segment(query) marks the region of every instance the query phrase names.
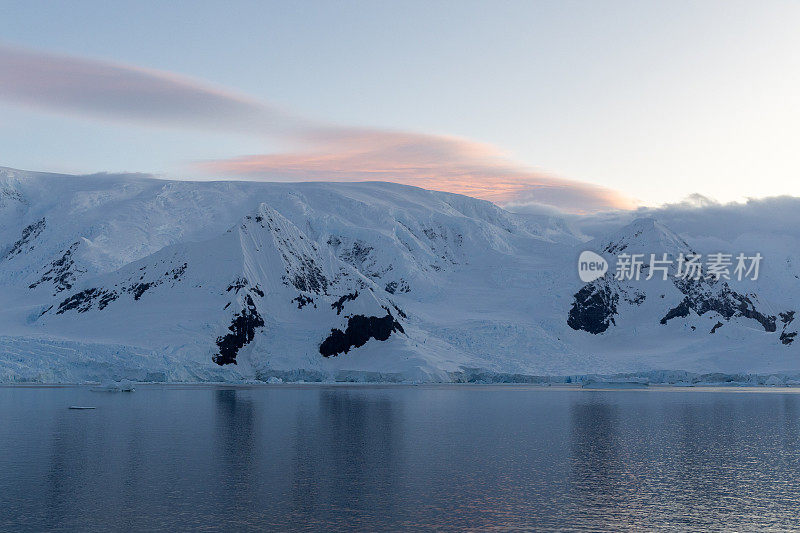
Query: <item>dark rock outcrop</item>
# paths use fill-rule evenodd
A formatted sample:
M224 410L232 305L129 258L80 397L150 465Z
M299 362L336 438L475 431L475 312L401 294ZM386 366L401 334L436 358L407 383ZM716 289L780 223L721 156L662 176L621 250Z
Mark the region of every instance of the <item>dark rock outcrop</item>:
M95 301L98 305L98 308L102 310L111 302L117 299L119 296L117 292L99 288L90 288L71 296L60 303L56 312L59 315L71 310L74 310L79 313L84 313L91 309Z
M783 328L780 337L780 342L785 345L791 345L794 341L798 333L797 331L787 331L787 329L792 323L794 319L795 315L795 311L791 310L793 311L788 311L779 313L780 319L783 324Z
M411 291L411 289L409 285L403 278L398 281L392 281L388 282L385 286L385 291L390 294L395 294L396 292L407 293Z
M43 218L23 228L21 238L14 243L11 248L3 257L3 259L10 258L21 253L25 250L32 250L34 247L32 243L42 232L46 227L46 222L45 218Z
M170 280L179 281L183 276L188 266L186 262L180 266L165 272L162 276L150 281L144 281L145 273L141 274L137 281L124 284L116 284L111 288L92 288L86 289L63 300L58 306L56 314L62 314L71 310L81 313L88 311L96 303L99 310L102 310L125 293L133 294L134 301L139 301L145 292ZM141 267L140 272L146 272L146 267Z
M614 317L617 313L617 306L620 296L608 284L602 281L587 284L574 295L574 300L568 316L567 324L574 330L582 330L594 334L598 334L607 330L610 325L615 323Z
M353 293L346 294L341 296L338 300L331 304L331 308L336 310L339 316L343 310L344 303L348 301L353 301L357 298L359 293L356 291Z
M344 332L339 329L332 329L330 335L320 344L319 353L325 357L335 356L343 353L348 353L350 349L362 346L370 339L387 341L393 332L405 333L400 323L387 311L387 315L383 317L356 315L349 318L347 327Z
M71 289L79 274L83 274L85 272L76 268L73 256L80 243L75 242L59 257L51 262L48 266L46 271L42 275L40 279L29 285L29 289L33 289L46 282L51 282L55 289L56 293Z
M719 285L715 281L705 280L677 279L674 284L686 295L679 305L669 310L661 320L661 324L665 324L672 318L688 316L690 310L695 311L699 316L709 312L716 312L728 321L733 317L743 317L757 321L768 332L776 332L776 317L772 315L766 315L757 310L754 303L749 296L733 291L726 282Z
M293 303L297 303L297 309L301 309L307 305L312 304L316 309L316 305L314 302L313 298L306 296L301 294L291 300Z
M281 231L280 215L271 210L255 216L247 216L246 219L253 220L259 224L261 228L269 230L282 254L284 263L288 268L283 280L285 284L294 286L298 291L319 294L327 294L330 282L312 256L306 254L292 239L285 231ZM316 245L311 243L312 250L317 251ZM302 234L298 234L299 240L304 240ZM243 224L243 229L248 229Z
M248 282L246 278L238 277L226 288L226 292L234 291L238 294L239 290L243 288L248 286Z
M254 302L249 294L245 297L244 306L241 312L235 315L229 328L230 333L217 338L216 343L220 352L212 357L213 362L221 366L228 364L237 364L236 357L241 348L252 341L255 335L256 328L265 326L265 322L258 312Z

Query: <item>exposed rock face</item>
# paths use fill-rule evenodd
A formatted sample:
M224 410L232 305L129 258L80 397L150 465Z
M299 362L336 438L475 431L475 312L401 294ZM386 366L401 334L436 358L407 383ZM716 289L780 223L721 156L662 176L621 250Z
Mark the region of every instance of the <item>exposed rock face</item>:
M359 240L353 242L351 247L342 250L340 254L341 259L350 264L356 267L362 267L369 257L374 248Z
M22 231L21 237L12 245L10 250L2 258L10 258L27 251L32 250L34 246L33 241L43 232L46 227L46 221L44 217L36 222L25 227Z
M385 291L390 294L394 294L398 292L403 293L407 293L411 291L411 289L407 281L401 278L399 281L391 281L387 283L385 287Z
M665 324L673 318L688 316L691 309L699 315L714 311L727 320L733 317L743 317L757 321L768 332L776 332L776 317L764 314L757 310L751 298L732 290L725 281L721 283L706 279L697 280L685 279L675 279L675 285L686 296L679 305L669 310L661 320L661 324Z
M348 353L351 348L363 346L368 340L373 339L387 341L393 332L405 333L399 321L398 323L388 311L384 317L356 315L349 318L347 327L344 332L339 329L332 329L330 335L320 344L319 353L325 357L335 356L343 353Z
M239 290L248 286L248 282L246 278L238 277L227 287L226 291L229 292L234 291L238 294Z
M61 302L58 307L56 314L61 315L70 310L74 310L78 313L83 313L89 311L92 307L94 303L97 303L99 309L103 309L111 302L115 300L120 296L116 292L98 288L90 288L73 295Z
M782 344L787 345L792 344L796 337L798 332L796 331L787 331L788 327L791 325L794 320L795 315L795 311L790 311L780 313L780 319L783 325L782 331L780 335L780 340Z
M128 267L115 277L98 279L41 312L39 319L50 313L60 315L73 311L80 314L93 310L101 311L117 300L126 298L132 309L149 306L146 302L139 303L151 290L163 286L148 303L157 306L157 300L171 297L170 288L176 287L180 294L202 294L204 284L216 284L215 278L207 273L217 265L236 265L240 270L213 292L215 297L225 297L224 311L231 307L238 312L224 322L227 332L210 339L217 349L210 359L219 366L237 364L241 349L251 343L265 323L264 316L278 308L277 301L290 301L299 310L309 307L317 309L317 299L325 303L317 313L303 314L318 322L330 321L328 328L331 332L322 347L309 345L327 357L347 352L373 339L384 342L394 332L403 332L403 328L388 310L393 307L400 316L406 317L399 307L376 295L379 286L360 276L358 272L331 255L322 256L317 245L274 209L262 204L254 215L246 215L239 224L217 240L211 249L217 253L215 266L208 268L208 252L200 245L179 246L160 253L153 261ZM359 314L349 316L346 331L330 328L339 322L349 302L354 302ZM67 272L74 248L70 248L54 266ZM62 271L52 267L38 283L52 280ZM376 316L381 309L385 309L387 316ZM186 275L190 264L197 265Z
M29 285L29 289L33 289L47 282L52 283L56 294L65 290L71 289L79 274L85 273L75 267L74 255L80 243L75 242L60 256L49 264L46 270L39 279Z
M479 375L575 375L608 370L695 368L704 372L735 367L739 371L779 368L800 372L796 324L792 311L800 300L800 252L779 238L764 241L762 277L752 283L724 283L677 286L671 270L667 279L615 280L610 267L606 277L585 286L574 273L579 252L590 249L610 260L612 255L687 254L693 245L654 220L642 220L585 244L584 235L547 216L511 214L492 204L465 197L388 184L288 184L172 182L123 177L53 179L46 176L7 177L0 171L0 381L52 376L59 380L79 381L121 368L159 372L176 380L240 381L273 376L291 379L360 380L391 373L391 379L441 381L462 371ZM701 252L739 252L736 241L703 239ZM641 264L642 279L665 268ZM591 231L618 224L617 219L590 225ZM717 321L725 326L708 334Z
M667 313L660 321L662 325L667 323L670 320L674 318L684 318L688 317L692 308L691 301L688 297L683 299L680 304L669 310Z
M0 187L0 207L3 207L11 203L28 204L24 197L20 192L13 189L9 187Z
M586 331L593 334L599 334L604 332L612 325L616 324L614 317L618 315L621 303L639 306L646 300L646 294L632 287L624 287L612 276L608 274L603 277L585 285L574 297L568 317L567 323L572 329Z
M658 260L663 255L672 260L666 268L665 277L652 282L660 298L653 298L657 302L664 299L667 292L673 294L672 307L665 308L659 321L663 326L672 320L689 318L693 311L698 317L708 313L716 313L724 321L739 317L756 321L768 332L776 332L776 317L761 310L758 297L754 294L743 294L732 289L726 281L708 277L697 279L682 277L675 266L675 259L680 255L687 256L695 253L683 239L652 219L640 219L632 223L617 235L596 247L606 254L639 254L642 258L640 277L632 280L617 280L612 273L586 285L575 295L567 322L571 328L597 334L605 332L612 325L616 325L615 317L626 310L625 304L642 305L646 299L652 281L646 279L653 266L649 264L653 259ZM789 331L780 340L785 343L791 343L793 338ZM671 280L665 288L662 280ZM675 288L679 298L675 299ZM718 325L711 332L718 330Z
M693 280L689 279L674 279L674 285L685 296L678 305L668 309L659 322L663 325L674 319L688 317L692 311L701 316L714 311L727 321L736 316L754 320L768 332L776 332L776 317L759 311L751 297L737 292L730 288L727 283L708 279ZM605 332L615 321L614 317L619 313L619 306L622 302L639 305L645 301L646 295L642 292L609 280L605 277L586 285L576 294L566 322L571 328L597 334Z
M265 326L263 318L259 314L254 302L249 294L245 298L244 307L241 312L235 315L229 329L231 333L218 337L216 343L220 352L211 359L220 366L228 364L237 364L236 357L241 348L252 341L255 335L256 328Z
M307 305L313 305L314 308L316 308L316 305L313 299L302 294L295 297L297 298L292 299L292 302L297 303L297 309L303 309Z
M346 294L342 296L335 302L331 303L331 308L336 310L336 314L340 315L343 310L345 302L350 301L355 301L359 294L356 290L356 292Z
M286 271L284 278L285 284L290 284L299 291L317 294L327 294L331 281L326 277L319 266L317 245L304 237L295 226L276 211L263 204L256 216L246 216L246 222L241 226L243 231L249 231L247 223L253 220L262 228L270 232L277 248L281 250L282 258Z
M74 294L59 303L56 314L62 314L68 311L74 310L79 313L83 313L91 309L96 302L98 310L102 310L112 302L119 299L122 295L127 293L133 296L134 301L138 301L147 291L169 281L175 282L180 281L186 271L188 263L183 264L151 279L146 279L148 269L144 267L139 271L138 278L129 278L125 283L115 284L111 287L93 287Z
M607 330L610 325L615 323L614 317L617 313L617 306L619 299L619 294L606 283L593 282L586 285L574 295L574 300L568 316L567 324L573 329L586 331L593 334L598 334Z

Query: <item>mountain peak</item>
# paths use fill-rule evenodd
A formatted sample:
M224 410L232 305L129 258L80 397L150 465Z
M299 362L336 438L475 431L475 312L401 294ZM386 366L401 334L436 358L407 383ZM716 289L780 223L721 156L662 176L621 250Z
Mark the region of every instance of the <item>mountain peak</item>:
M681 253L687 254L692 253L692 249L687 242L676 233L652 217L643 217L636 219L607 237L593 241L603 253L615 255L622 253L629 253L657 254L666 253L675 257Z

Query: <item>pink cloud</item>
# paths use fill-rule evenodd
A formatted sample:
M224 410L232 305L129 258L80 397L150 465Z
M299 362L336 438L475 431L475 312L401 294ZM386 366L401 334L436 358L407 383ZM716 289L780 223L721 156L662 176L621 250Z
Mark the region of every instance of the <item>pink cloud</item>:
M0 99L36 108L124 122L249 134L279 140L301 148L296 152L245 156L198 163L193 168L215 177L284 180L334 180L339 181L384 180L470 195L499 203L538 203L570 211L587 211L631 207L632 202L614 191L587 184L538 173L514 164L496 147L455 137L331 125L298 117L251 98L171 73L112 63L27 50L0 45Z
M370 130L357 132L339 131L339 136L316 134L314 150L299 152L243 156L225 160L198 162L195 167L210 175L283 181L389 181L472 196L500 204L521 203L539 203L571 212L591 212L610 209L627 209L635 206L631 200L612 190L536 172L511 163L502 152L492 146L455 137Z

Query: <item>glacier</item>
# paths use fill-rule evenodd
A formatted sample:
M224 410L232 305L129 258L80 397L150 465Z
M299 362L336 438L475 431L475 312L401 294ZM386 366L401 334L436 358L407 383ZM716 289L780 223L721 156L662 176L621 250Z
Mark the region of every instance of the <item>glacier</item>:
M159 179L141 175L61 175L4 169L0 169L0 382L73 383L114 380L178 382L377 381L386 382L563 381L598 375L642 376L654 381L790 383L800 374L800 345L795 344L798 261L780 240L765 239L763 274L757 281L703 281L690 286L669 280L616 281L610 273L586 285L577 277L577 258L584 249L609 256L619 250L676 254L704 247L649 217L636 220L605 235L586 236L565 216L512 213L494 204L464 196L383 182L318 183L203 182ZM716 242L720 250L731 250L735 243Z

